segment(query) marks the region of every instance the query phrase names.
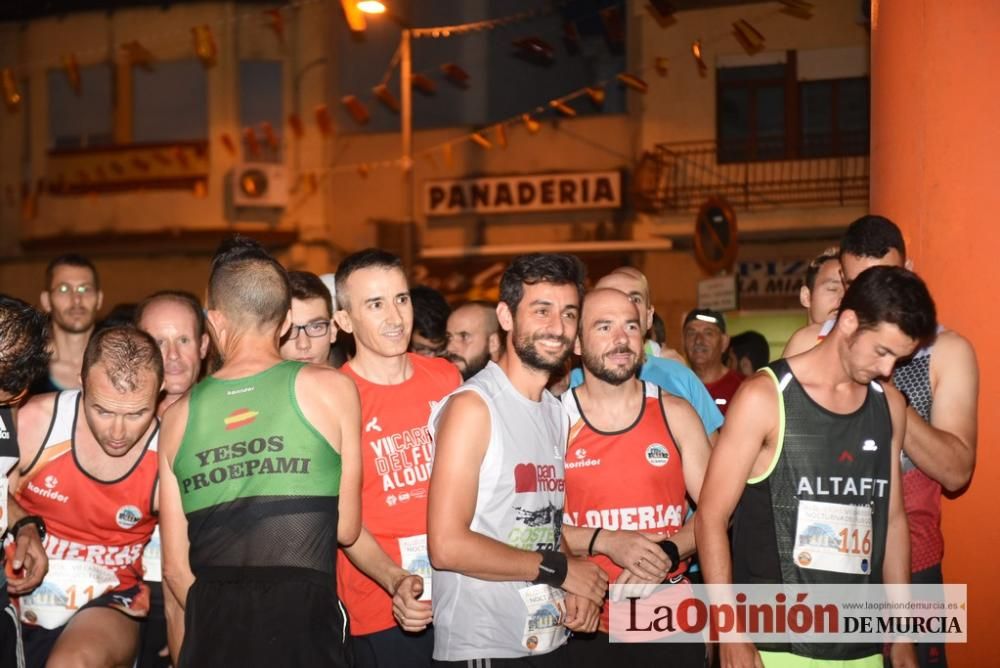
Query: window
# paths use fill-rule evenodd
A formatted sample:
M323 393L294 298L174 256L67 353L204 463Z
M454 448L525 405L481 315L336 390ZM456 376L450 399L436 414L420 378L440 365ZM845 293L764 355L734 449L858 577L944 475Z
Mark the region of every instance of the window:
M719 68L717 72L717 158L719 163L858 155L868 153L869 121L869 79L865 77L835 78L798 82L796 75L796 54L789 51L785 63Z
M869 139L869 94L868 79L862 78L804 82L800 84L801 134L801 156L814 157L863 154L868 151Z
M734 68L723 68L718 71L718 141L720 162L746 161L782 158L786 153L785 130L786 80L786 63Z
M80 90L79 94L72 88L64 70L50 70L47 74L49 105L49 147L53 149L72 148L90 148L110 145L113 141L112 70L108 64L98 64L80 68Z
M283 128L283 62L274 60L242 60L239 64L239 109L241 128L253 130L258 140L260 155L250 155L244 141L243 145L246 159L278 161L281 155L280 147ZM276 149L269 147L262 128L265 123L269 124L278 142Z
M198 59L156 62L150 71L133 66L132 143L154 143L205 140L208 136L207 82L204 67Z

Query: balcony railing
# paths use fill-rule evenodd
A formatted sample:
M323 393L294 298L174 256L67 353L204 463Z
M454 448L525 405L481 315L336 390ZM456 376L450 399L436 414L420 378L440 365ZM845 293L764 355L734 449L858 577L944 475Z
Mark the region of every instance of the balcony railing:
M869 155L849 155L833 157L814 157L719 163L719 148L714 140L658 144L645 158L637 179L637 198L642 209L651 212L695 212L709 196L724 196L734 207L745 210L761 210L782 206L809 206L867 204L869 191Z

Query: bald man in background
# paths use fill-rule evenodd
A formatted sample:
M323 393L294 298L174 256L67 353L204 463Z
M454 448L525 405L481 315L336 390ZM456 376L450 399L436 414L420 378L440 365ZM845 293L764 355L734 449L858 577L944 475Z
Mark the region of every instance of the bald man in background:
M472 301L461 305L452 311L448 319L446 330L446 338L447 342L445 358L454 363L462 374L463 380L467 380L484 368L491 361L498 362L502 353L502 343L499 325L496 313L496 303L485 301Z

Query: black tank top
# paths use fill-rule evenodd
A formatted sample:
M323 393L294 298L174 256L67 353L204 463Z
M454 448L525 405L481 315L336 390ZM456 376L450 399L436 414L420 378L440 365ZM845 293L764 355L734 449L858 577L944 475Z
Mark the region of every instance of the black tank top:
M857 584L881 582L888 518L892 444L892 427L888 404L881 386L873 382L861 407L849 415L830 412L810 398L792 373L786 360L777 360L766 369L777 384L783 417L776 455L769 472L748 482L733 520L733 582L749 584ZM873 645L791 643L787 645L759 647L819 659L849 660L868 656L880 650Z

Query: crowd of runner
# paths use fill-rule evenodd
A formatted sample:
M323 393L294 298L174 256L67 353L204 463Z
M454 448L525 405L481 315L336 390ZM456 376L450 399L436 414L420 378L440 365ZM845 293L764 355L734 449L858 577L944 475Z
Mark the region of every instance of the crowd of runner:
M941 644L739 644L610 642L609 586L693 583L819 584L942 583L941 495L968 486L975 463L978 380L974 350L962 336L938 324L932 297L909 263L901 231L886 218L868 215L847 226L841 243L812 260L800 293L807 324L792 336L782 358L771 362L766 338L753 331L730 337L723 313L697 308L684 317L681 353L666 345L647 278L632 266L589 279L578 257L556 253L519 256L502 273L498 300L450 305L432 289L410 285L400 258L376 248L351 254L328 276L287 270L252 239L236 236L222 244L212 261L205 302L185 292L161 291L98 322L103 297L98 270L88 258L68 254L50 262L38 307L0 294L0 534L6 534L5 566L0 576L0 666L209 666L707 666L946 666ZM799 546L809 519L822 515L871 537L862 553L803 558Z

